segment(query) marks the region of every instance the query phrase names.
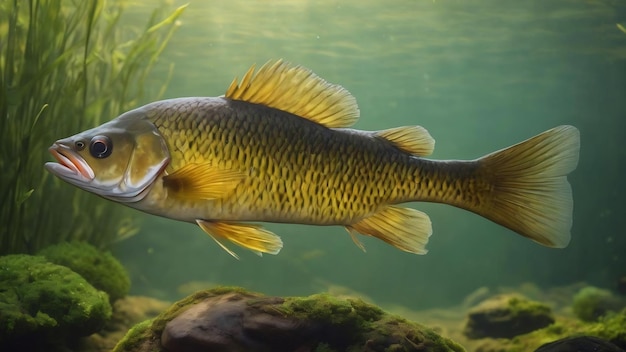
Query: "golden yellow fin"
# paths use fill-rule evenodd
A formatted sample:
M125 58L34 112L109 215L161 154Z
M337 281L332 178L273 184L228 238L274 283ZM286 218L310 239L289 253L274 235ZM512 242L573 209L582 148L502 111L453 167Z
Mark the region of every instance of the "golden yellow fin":
M224 250L237 259L240 259L235 253L224 245L221 240L226 239L240 246L248 249L260 255L263 253L278 254L282 248L283 244L280 237L258 225L251 224L220 222L213 222L200 219L196 221L200 228L212 237Z
M386 206L374 214L346 227L356 244L362 249L364 249L363 245L353 236L353 231L366 235L376 237L386 242L403 251L419 254L427 254L425 247L432 232L431 222L428 216L424 213L413 209L394 206Z
M537 242L546 246L562 248L567 246L570 240L570 230L572 223L573 202L571 188L566 176L575 169L578 162L580 143L579 131L575 127L566 125L554 128L513 146L490 154L478 160L481 174L489 180L492 186L484 195L485 200L478 208L470 210Z
M176 197L187 199L218 199L223 197L234 189L242 180L246 175L238 170L226 169L221 169L208 163L200 163L202 164L190 163L163 178L163 185Z
M363 243L359 240L358 235L359 233L355 230L352 228L348 226L349 227L345 227L351 237L351 238L356 246L360 248L363 252L366 252L366 249Z
M271 61L262 66L255 74L255 65L249 69L240 82L235 78L225 94L226 98L260 104L287 112L310 120L330 128L338 128L350 126L356 122L359 116L359 110L355 98L344 88L339 85L331 84L318 76L308 69L300 66L294 66L279 60L272 63Z
M375 132L376 135L388 140L401 150L417 156L425 156L429 155L434 151L435 141L425 128L418 126L406 126L404 127L398 127Z

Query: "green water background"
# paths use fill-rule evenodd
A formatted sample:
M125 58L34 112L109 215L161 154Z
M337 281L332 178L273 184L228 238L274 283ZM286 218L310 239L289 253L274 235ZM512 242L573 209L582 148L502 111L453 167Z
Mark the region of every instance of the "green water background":
M520 141L559 124L573 124L581 130L582 147L578 169L569 177L576 198L571 246L562 250L545 248L473 214L449 206L434 204L409 204L430 215L434 231L425 256L404 253L374 238L362 238L367 254L357 248L343 228L269 224L267 228L283 237L284 247L279 255L260 257L235 247L242 260L234 260L196 226L146 215L139 234L114 246L114 250L131 272L134 292L175 300L185 295L177 287L191 281L242 286L269 294L304 295L322 291L355 292L382 305L401 305L416 309L457 304L467 294L480 287L516 286L528 281L544 287L584 281L611 288L619 275L626 273L626 214L624 181L626 149L626 36L615 24L626 22L626 1L541 0L517 1L488 0L466 1L423 0L273 1L219 0L190 2L175 36L162 58L162 65L152 79L156 83L166 79L169 62L175 62L175 71L164 98L187 96L215 96L223 94L234 76L240 76L251 66L277 57L306 66L330 82L342 84L357 98L362 114L355 128L373 130L415 124L425 126L437 141L433 159L472 159ZM128 21L144 17L157 2L128 3Z

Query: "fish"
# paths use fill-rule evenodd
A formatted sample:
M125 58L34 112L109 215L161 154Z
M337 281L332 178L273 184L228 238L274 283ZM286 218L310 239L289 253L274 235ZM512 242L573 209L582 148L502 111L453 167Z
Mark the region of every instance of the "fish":
M361 115L355 98L346 88L326 81L307 68L280 59L267 62L258 69L253 65L240 79L236 77L223 95L215 97L184 97L156 101L127 112L99 126L54 142L49 151L56 160L44 164L47 170L70 184L105 198L150 214L196 224L232 256L239 258L228 246L228 241L259 254L277 254L283 246L282 239L259 223L286 223L344 227L358 247L365 249L358 235L375 237L405 252L427 254L426 245L432 233L432 224L427 213L402 205L408 202L431 202L448 204L477 214L542 245L558 248L566 247L571 239L573 196L567 175L575 169L579 160L580 138L578 129L570 125L558 126L519 143L473 160L436 160L426 158L433 152L435 141L425 128L417 125L369 131L350 128Z

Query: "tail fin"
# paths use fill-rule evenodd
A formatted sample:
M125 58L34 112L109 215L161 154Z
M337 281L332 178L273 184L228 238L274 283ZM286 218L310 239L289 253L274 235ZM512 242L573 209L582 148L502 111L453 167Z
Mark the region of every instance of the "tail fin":
M478 209L472 210L491 220L539 243L547 246L562 248L567 246L571 237L570 232L572 221L573 203L571 187L567 180L566 175L575 169L578 163L580 143L579 131L575 127L566 125L554 128L513 146L487 155L478 160L482 174L489 178L491 186L486 203Z

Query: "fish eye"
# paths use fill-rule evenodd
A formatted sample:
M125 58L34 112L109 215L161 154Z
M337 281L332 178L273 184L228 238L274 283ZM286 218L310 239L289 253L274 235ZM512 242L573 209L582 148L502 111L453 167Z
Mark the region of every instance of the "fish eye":
M113 147L111 140L107 136L103 136L99 135L92 138L89 149L92 156L96 158L106 158L111 154Z
M75 148L80 151L81 149L82 151L85 147L85 142L81 141L76 141L75 144Z

